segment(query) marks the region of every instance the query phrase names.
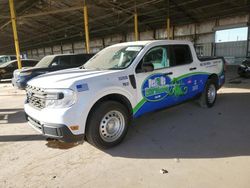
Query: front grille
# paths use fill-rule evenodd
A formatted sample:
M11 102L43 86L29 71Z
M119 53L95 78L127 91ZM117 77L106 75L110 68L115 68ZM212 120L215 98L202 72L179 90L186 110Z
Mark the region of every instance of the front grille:
M27 103L28 103L35 108L40 110L44 108L45 108L45 99L46 95L44 91L44 89L28 85L27 85L26 89L27 99Z

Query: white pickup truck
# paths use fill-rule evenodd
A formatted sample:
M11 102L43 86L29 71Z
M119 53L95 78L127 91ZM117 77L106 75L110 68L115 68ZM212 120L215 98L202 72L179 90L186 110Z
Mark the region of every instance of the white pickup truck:
M212 107L216 100L217 90L222 86L225 81L224 68L224 58L198 58L191 42L170 40L159 40L157 41L143 41L122 43L111 46L104 49L97 54L82 67L55 72L43 75L29 81L26 89L27 95L27 99L25 103L25 110L27 119L29 124L45 136L54 138L68 142L79 141L86 138L89 143L99 148L109 148L121 142L125 136L132 118L138 117L146 113L172 106L192 98L199 97L200 104L204 107Z

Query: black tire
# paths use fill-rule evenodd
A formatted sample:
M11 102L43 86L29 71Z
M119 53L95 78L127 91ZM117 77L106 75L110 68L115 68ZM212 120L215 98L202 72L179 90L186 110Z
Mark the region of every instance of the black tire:
M206 108L210 108L215 104L217 96L217 86L216 81L212 80L213 79L208 79L207 83L206 84L205 88L199 99L199 103L201 107ZM212 101L209 97L209 90L211 90L211 88L215 88L214 98Z
M118 102L114 101L105 101L94 107L94 108L89 116L87 123L86 132L86 138L89 143L96 147L100 149L107 149L115 146L119 144L125 137L128 129L128 125L130 122L130 114L128 110L125 106ZM115 140L111 141L107 141L104 139L112 139L112 135L110 138L106 138L110 136L107 136L103 133L100 132L104 132L108 134L107 129L108 131L107 127L105 130L102 123L106 123L104 118L106 118L110 117L110 120L107 120L107 122L111 121L112 118L119 122L119 127L122 123L124 128L115 136L119 135ZM116 113L124 118L119 118L110 112L118 112Z

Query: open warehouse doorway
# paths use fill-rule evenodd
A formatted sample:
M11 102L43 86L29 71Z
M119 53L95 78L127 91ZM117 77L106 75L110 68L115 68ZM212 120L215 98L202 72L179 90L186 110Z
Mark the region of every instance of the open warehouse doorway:
M248 27L244 26L246 27L240 27L227 29L217 30L215 33L215 55L218 56L224 56L230 64L237 64L241 62L242 62L242 60L246 58L247 54L247 49L248 49L247 45L248 37Z

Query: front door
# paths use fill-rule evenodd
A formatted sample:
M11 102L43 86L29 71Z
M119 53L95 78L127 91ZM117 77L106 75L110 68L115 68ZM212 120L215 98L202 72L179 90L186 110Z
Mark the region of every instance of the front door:
M174 46L157 46L149 50L143 58L136 69L136 80L138 88L137 91L138 103L134 110L134 116L137 117L147 112L155 111L155 110L163 108L174 105L188 99L191 91L192 77L189 78L183 77L183 73L188 73L189 69L192 59L188 61L182 62L182 65L178 65L178 60L175 56ZM144 65L153 65L154 70L149 72L145 72Z

